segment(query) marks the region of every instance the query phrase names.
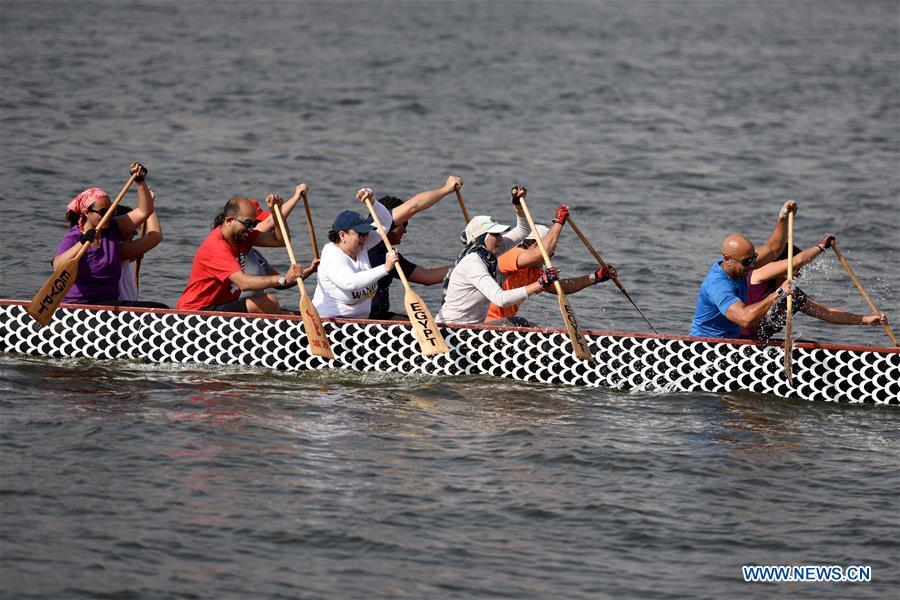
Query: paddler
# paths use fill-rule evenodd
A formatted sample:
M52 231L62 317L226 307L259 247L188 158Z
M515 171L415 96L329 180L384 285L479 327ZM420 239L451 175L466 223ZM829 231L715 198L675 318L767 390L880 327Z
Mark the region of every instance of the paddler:
M498 271L507 277L500 289L509 290L524 286L539 280L542 274L543 259L534 236L534 232L530 232L526 238L518 245L504 253L498 258ZM536 223L537 231L548 254L552 256L556 249L560 234L569 214L569 207L561 204L555 210L551 228ZM566 295L572 294L585 288L608 280L617 274L614 266L608 268L602 267L591 273L580 277L561 279L560 283ZM507 323L516 326L533 326L534 324L516 314L522 303L518 303L503 307L490 304L485 322L495 324ZM550 286L546 291L556 294L555 286Z
M790 292L788 281L752 305L747 306L747 274L754 269L764 266L780 255L786 245L787 231L787 216L789 212L796 213L796 202L786 201L780 211L773 230L767 242L758 248L743 234L733 234L726 237L721 246L722 258L712 265L700 288L690 332L691 336L711 338L740 338L740 327L750 327L762 318L779 296Z
M793 312L800 311L815 318L834 324L879 326L888 322L885 314L862 315L849 312L842 309L825 305L811 298L800 289L795 287L794 292ZM787 275L787 248L776 260L763 267L754 269L747 276L748 282L748 306L759 302L781 286ZM786 297L779 297L759 322L750 326L741 328L741 337L765 342L784 328L786 319ZM801 268L823 254L835 241L835 236L827 233L818 244L805 250L794 247L793 267L794 277L799 277Z
M338 214L328 234L329 243L324 246L321 256L321 266L315 291L313 295L313 303L321 317L369 318L372 300L378 288L377 282L389 275L399 256L396 250L387 253L383 264L373 266L369 260L369 252L380 240L371 219L351 210L345 210ZM355 195L360 202L372 201L373 207L383 227L390 228L394 222L391 212L379 202L374 202L374 191L370 188L361 188Z
M517 226L511 231L509 226L498 224L489 216L482 215L473 217L467 225L464 233L466 245L444 279L444 302L436 318L436 322L467 324L483 323L491 303L503 307L521 303L529 296L546 291L558 278L559 271L555 268L542 269L538 280L523 286L503 291L498 282L498 255L512 248L524 240L530 231L520 200L526 197L527 191L524 187L516 186L511 189L511 201L516 212Z
M295 283L299 277L304 279L317 270L318 262L314 261L308 266L292 265L284 275L249 275L244 272L240 262L253 247L283 247L284 243L279 229L262 233L254 228L260 223L257 219L257 208L248 198L233 198L225 204L222 212L221 224L209 233L195 255L189 281L176 306L184 310L206 310L245 313L279 314L288 312L281 309L275 294L265 294L265 289ZM270 209L276 204L283 205L283 198L271 193L265 200ZM240 292L250 290L259 292L249 298L239 299Z
M99 232L97 227L112 203L108 194L100 188L89 188L76 195L67 207L66 217L70 226L68 233L61 240L52 263L54 269L76 256L84 245L90 246L78 263L78 273L74 283L62 301L77 304L111 305L126 304L118 298L122 267L121 244L154 213L154 201L146 180L147 171L139 162L130 166L130 174L137 174L135 181L138 197L138 206L127 213L109 219Z
M415 215L431 207L445 197L462 187L462 178L450 175L442 187L420 192L405 201L394 196L384 196L377 201L391 211L392 224L386 234L393 247L399 245L407 231L409 220ZM408 320L407 314L393 313L390 309L390 286L394 280L399 278L395 268L388 275L378 280L378 288L372 300L369 318L383 320ZM442 282L449 269L448 265L426 268L418 265L399 254L398 259L405 275L410 282L425 285L434 285ZM380 239L368 252L369 261L372 266L384 264L387 251L385 244Z

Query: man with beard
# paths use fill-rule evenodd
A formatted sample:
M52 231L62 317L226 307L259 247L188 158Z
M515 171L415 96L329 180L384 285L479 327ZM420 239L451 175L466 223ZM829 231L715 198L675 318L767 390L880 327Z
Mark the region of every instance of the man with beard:
M298 278L304 279L317 270L317 260L305 268L293 264L284 275L249 275L243 272L241 261L253 246L264 247L284 247L284 242L279 229L263 232L254 229L258 223L256 207L247 198L231 198L223 208L221 225L212 230L195 255L189 282L175 307L179 309L278 314L287 312L280 309L277 298L274 294L265 294L264 289L295 283ZM268 195L266 202L270 209L277 203L280 207L284 202L278 195ZM259 291L258 295L239 300L240 292L249 290Z

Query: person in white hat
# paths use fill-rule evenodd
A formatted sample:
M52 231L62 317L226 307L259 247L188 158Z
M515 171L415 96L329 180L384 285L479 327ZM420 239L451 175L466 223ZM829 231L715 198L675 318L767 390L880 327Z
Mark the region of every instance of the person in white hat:
M499 256L498 265L499 271L507 277L501 288L507 290L527 285L539 280L542 274L543 259L533 233L529 234L520 244ZM561 231L568 217L569 209L567 205L559 205L554 214L553 223L550 228L540 224L536 224L537 231L547 252L552 256L555 251ZM579 277L559 280L564 292L568 295L600 282L606 281L616 274L615 268L610 265L608 269L602 267L589 274ZM511 324L517 326L534 326L526 319L516 316L521 302L503 307L491 303L485 321L489 323L505 319ZM549 287L546 291L556 294L555 287Z
M467 324L483 323L491 303L502 307L523 302L527 297L545 291L558 277L558 268L543 269L538 281L515 289L503 290L498 283L497 256L520 243L529 234L529 227L519 200L525 197L527 191L523 186L512 187L512 200L517 216L517 227L512 231L508 226L497 223L489 216L482 215L472 218L466 227L465 234L466 246L444 279L444 302L436 318L436 322Z

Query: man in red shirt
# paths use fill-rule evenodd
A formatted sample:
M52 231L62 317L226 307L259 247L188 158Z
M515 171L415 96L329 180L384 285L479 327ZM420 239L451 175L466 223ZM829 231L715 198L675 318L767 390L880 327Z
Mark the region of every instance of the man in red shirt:
M247 198L233 198L226 203L222 216L222 224L211 231L195 255L189 281L176 305L177 309L259 313L286 313L279 306L276 295L263 293L267 288L284 286L306 278L316 270L319 261L315 261L306 268L293 264L284 275L249 275L244 273L241 262L253 246L266 247L284 247L284 242L278 227L273 231L261 232L254 229L257 224L257 209ZM281 205L283 201L278 195L268 195L266 202L270 209L277 203ZM240 293L249 290L261 292L249 298L239 299Z
M521 244L500 255L497 269L507 277L501 288L505 290L521 287L537 281L543 273L543 259L532 232ZM568 216L569 208L565 205L560 205L555 211L552 228L548 228L542 225L535 225L549 256L553 254L556 248L561 230ZM610 266L608 270L603 268L584 276L559 280L566 295L572 294L594 284L610 279L615 273L614 267ZM522 304L516 304L506 307L501 307L491 304L485 320L486 323L506 319L510 324L518 326L534 326L528 320L515 315ZM551 293L556 294L555 285L546 289Z

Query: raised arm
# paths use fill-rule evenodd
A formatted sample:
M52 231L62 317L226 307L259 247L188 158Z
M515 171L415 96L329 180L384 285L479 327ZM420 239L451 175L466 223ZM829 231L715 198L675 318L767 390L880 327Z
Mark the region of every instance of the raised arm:
M757 248L758 255L757 260L757 268L763 266L776 259L781 254L785 247L787 239L787 216L790 211L796 214L797 206L795 201L791 200L784 203L780 211L774 228L767 242Z
M393 223L403 223L409 220L414 215L431 207L447 195L455 191L456 188L462 186L462 181L460 177L450 175L447 179L445 183L442 187L421 192L417 194L392 210Z
M567 219L569 210L566 205L559 205L556 210L554 215L553 224L546 235L542 237L542 241L549 255L553 255L555 251L562 228ZM543 267L543 259L537 244L535 244L517 256L517 265L520 268L537 267Z
M258 234L253 242L253 246L266 247L282 247L285 245L280 228L276 228L272 231L263 231ZM271 212L276 203L280 206L284 205L284 200L279 196L275 194L269 194L266 198L266 203ZM285 219L285 228L290 236L289 227Z
M294 194L284 202L281 208L282 215L286 220L304 193L308 192L308 186L304 183L300 183L295 188ZM274 215L270 214L267 218L260 222L254 229L261 232L274 231L276 228L274 219Z
M130 169L131 174L138 174L135 180L138 196L138 206L127 213L115 218L115 221L123 238L127 237L139 226L146 221L149 216L154 212L154 195L146 182L147 169L139 163L133 163Z
M793 270L797 271L825 252L826 248L830 247L835 240L834 236L827 233L817 245L802 251L794 256L793 265ZM751 276L751 283L755 284L781 277L785 277L787 273L787 260L784 259L771 262L763 267L754 269Z

